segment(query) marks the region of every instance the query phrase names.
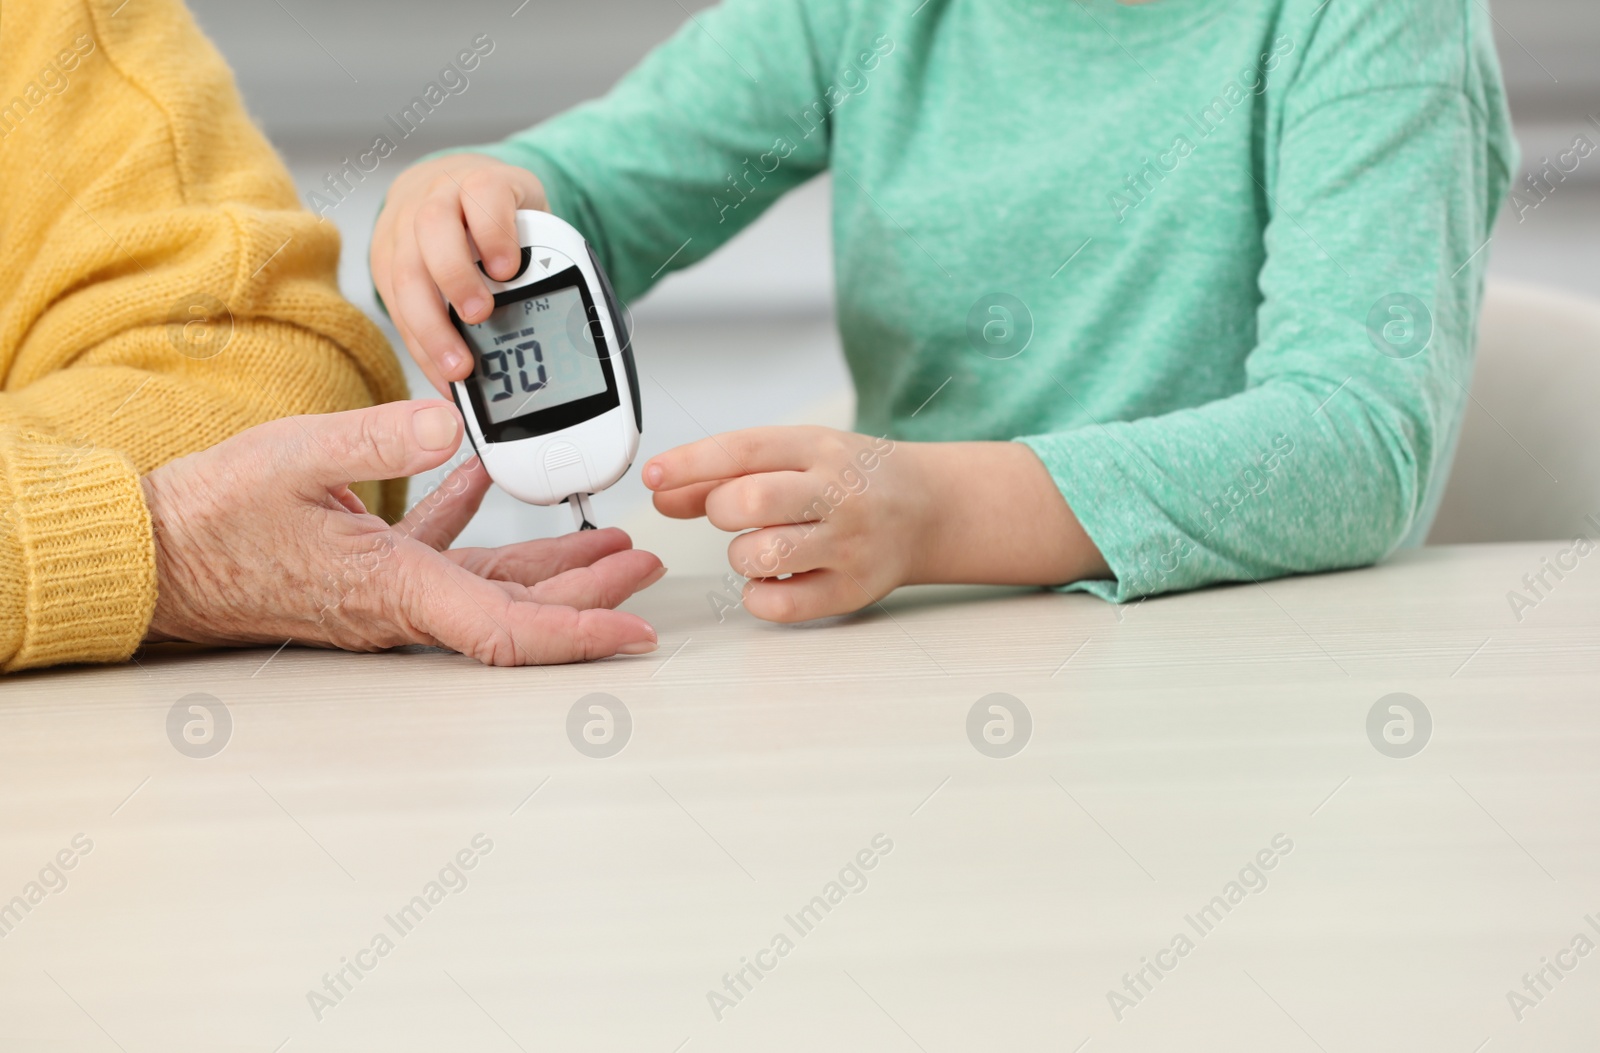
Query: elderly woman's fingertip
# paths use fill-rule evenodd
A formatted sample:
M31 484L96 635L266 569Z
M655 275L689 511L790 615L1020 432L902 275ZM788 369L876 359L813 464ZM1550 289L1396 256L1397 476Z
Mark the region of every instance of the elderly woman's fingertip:
M419 446L428 452L437 452L452 448L459 442L460 417L454 407L440 402L426 403L414 411L412 419L413 434Z
M642 638L629 641L619 646L617 653L627 655L641 655L651 653L659 648L659 639L654 627L635 615L629 617L636 622L639 630L644 634Z
M630 641L619 647L618 653L626 655L642 655L651 653L657 650L659 646L659 638L654 628L640 618L640 623L646 635L645 638Z

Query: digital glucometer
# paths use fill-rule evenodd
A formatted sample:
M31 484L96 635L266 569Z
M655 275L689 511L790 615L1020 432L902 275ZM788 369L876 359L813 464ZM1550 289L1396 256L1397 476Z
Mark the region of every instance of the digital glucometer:
M571 504L579 529L595 528L587 497L614 484L628 470L638 451L642 424L640 395L630 337L608 279L583 235L561 219L543 211L518 210L515 231L521 247L520 270L505 283L484 275L494 296L494 310L483 322L467 325L451 307L450 317L474 356L474 370L466 380L451 384L474 448L493 481L523 502L539 505Z

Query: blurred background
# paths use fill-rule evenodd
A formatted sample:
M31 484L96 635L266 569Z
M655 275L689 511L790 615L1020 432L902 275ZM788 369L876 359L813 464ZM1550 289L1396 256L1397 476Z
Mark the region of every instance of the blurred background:
M389 0L383 4L350 0L189 0L201 23L234 66L247 106L289 162L304 199L320 188L325 175L385 131L384 118L408 103L454 54L482 33L497 44L461 95L450 97L357 191L328 213L346 235L342 279L346 294L380 320L366 274L367 238L387 184L405 166L435 148L495 140L602 92L705 3L700 0L590 0L578 4L536 0ZM647 418L642 458L705 434L759 424L805 421L847 426L851 411L850 385L833 330L828 185L825 176L788 197L724 250L697 267L668 278L633 310ZM1493 6L1497 39L1527 168L1571 146L1577 134L1600 137L1600 5L1594 0L1506 0ZM1490 246L1492 276L1600 298L1600 165L1588 163L1522 219L1508 207ZM725 539L702 523L672 523L654 515L635 474L594 502L604 524L624 526L677 572L722 573ZM495 492L462 542L489 545L571 529L567 509L533 509ZM1507 444L1508 470L1539 473ZM429 386L413 369L412 391L425 394Z

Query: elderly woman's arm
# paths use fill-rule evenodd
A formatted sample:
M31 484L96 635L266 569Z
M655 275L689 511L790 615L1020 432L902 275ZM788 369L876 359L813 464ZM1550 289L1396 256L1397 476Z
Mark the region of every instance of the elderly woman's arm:
M404 397L404 378L380 333L336 291L337 231L300 209L286 171L244 112L227 68L177 0L141 0L133 5L91 0L7 0L0 83L0 376L0 666L7 669L65 661L125 658L144 636L156 599L154 548L138 477L173 458L210 446L252 425L287 414L341 410ZM367 488L367 500L391 518L400 514L404 484Z
M359 409L405 397L403 374L381 334L336 291L337 233L299 207L286 171L243 111L227 68L177 0L5 0L5 33L0 39L0 380L0 670L126 658L144 639L236 643L287 639L360 649L435 642L499 664L560 661L653 649L655 635L641 619L604 609L660 575L660 564L616 530L495 550L442 551L476 508L488 481L472 461L400 524L406 474L443 464L460 442L459 419L448 405L399 404ZM432 423L413 436L412 417Z

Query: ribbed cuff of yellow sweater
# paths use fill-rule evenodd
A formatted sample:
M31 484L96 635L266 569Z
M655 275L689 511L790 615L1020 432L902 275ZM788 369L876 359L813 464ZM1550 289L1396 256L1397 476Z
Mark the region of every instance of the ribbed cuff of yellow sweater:
M73 447L34 434L0 434L0 519L0 670L9 671L64 662L119 661L131 656L144 636L156 600L156 575L151 522L137 472L122 454L105 450Z

